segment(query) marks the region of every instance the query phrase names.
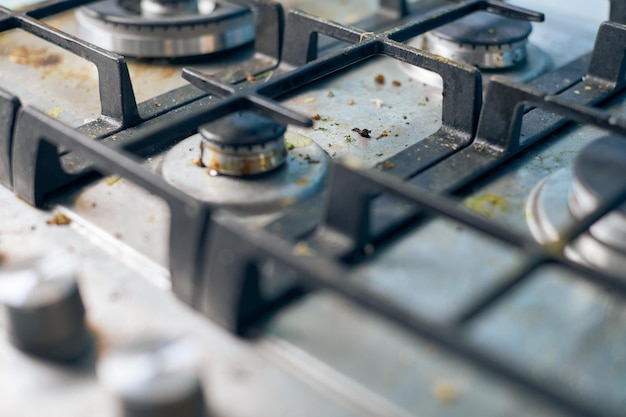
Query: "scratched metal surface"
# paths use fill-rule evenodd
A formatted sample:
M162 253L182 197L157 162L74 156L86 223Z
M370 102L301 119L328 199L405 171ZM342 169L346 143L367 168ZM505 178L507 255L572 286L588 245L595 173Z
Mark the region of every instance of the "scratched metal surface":
M157 199L122 179L107 178L56 200L47 211L33 210L6 190L0 189L0 253L6 265L61 245L81 258L80 281L86 300L90 324L99 338L99 355L115 343L146 333L189 334L208 352L201 370L215 415L244 416L368 415L375 412L391 416L421 415L444 416L559 415L555 411L478 370L324 293L293 306L266 325L267 336L253 344L238 342L182 305L167 291L167 208ZM552 378L585 395L603 400L612 407L623 406L619 393L609 387L611 382L625 383L623 365L617 358L624 348L622 339L610 337L612 331L623 330L623 317L600 290L582 285L567 285L569 279L552 275L543 286L539 278L474 325L470 338L498 355L516 356L516 366L525 367L534 362L541 377ZM286 98L283 103L306 114L322 116L312 130L293 129L294 133L317 141L332 157L357 156L372 165L437 130L441 111L440 90L409 79L390 59L374 59L344 75L325 80ZM381 252L372 263L362 267L362 284L398 301L414 312L436 322L446 321L478 292L497 283L500 273L516 266L519 254L447 222L435 221ZM79 125L98 116L96 73L88 63L29 37L12 33L0 36L0 86L17 92L23 100L68 123ZM22 355L0 338L0 385L7 394L0 403L0 416L110 416L113 412L111 397L96 383L90 360L78 367L63 368ZM524 205L531 188L547 174L569 165L575 152L598 133L581 128L514 161L509 168L477 185L462 203L485 216L527 233ZM547 22L536 26L531 40L546 50L557 66L591 49L597 25L606 14L606 6L576 0L560 11L557 4L528 0L514 2L547 12ZM146 100L182 84L179 65L128 60L138 101ZM339 21L352 22L374 9L375 0L331 2L285 2ZM247 57L248 49L231 59L201 66L210 73ZM71 32L76 30L71 14L50 19L49 23ZM74 220L66 227L45 224L59 210ZM563 311L552 307L557 289L572 307ZM372 129L374 138L368 141L351 132L352 127ZM598 344L585 345L584 340L602 329ZM576 317L592 316L578 331ZM571 344L563 363L553 359ZM385 74L385 86L374 83L375 75ZM546 360L533 362L538 351L546 353ZM160 160L158 156L146 165L154 170ZM582 357L580 370L571 366ZM401 81L401 88L391 86L393 80ZM610 375L609 382L593 383ZM375 139L385 129L389 135ZM615 372L603 372L611 364Z

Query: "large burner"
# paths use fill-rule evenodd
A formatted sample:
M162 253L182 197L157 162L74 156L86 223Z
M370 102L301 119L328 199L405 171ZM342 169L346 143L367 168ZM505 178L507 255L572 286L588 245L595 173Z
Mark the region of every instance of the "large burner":
M576 159L574 167L574 179L569 199L569 208L574 217L581 219L588 215L598 208L600 203L609 199L621 191L625 187L624 173L626 169L626 142L622 139L614 137L607 137L595 142L583 149ZM626 204L607 216L591 228L591 233L596 239L605 244L626 253Z
M557 242L564 238L563 231L598 208L600 204L620 192L626 186L623 173L626 169L626 142L618 137L607 136L589 145L578 154L572 171L562 170L553 174L537 186L530 198L527 207L527 216L530 229L537 240L542 243L550 243ZM622 205L593 225L587 234L582 235L566 249L566 254L573 259L610 272L618 276L626 276L626 205Z
M149 58L180 58L206 55L231 49L251 42L254 38L254 20L252 12L248 9L233 5L217 3L212 0L143 0L139 1L127 0L106 0L80 9L76 14L80 27L81 37L98 46L124 55Z
M527 56L528 37L533 29L529 21L516 20L507 18L481 11L473 13L452 23L443 26L426 34L424 46L427 50L438 55L472 65L482 69L501 69L514 67L524 62Z
M517 82L527 82L547 71L552 65L550 58L537 47L529 43L528 38L532 31L531 22L503 17L486 12L478 11L425 34L411 41L411 45L445 58L477 67L482 71L484 78L488 79L496 75ZM432 85L441 86L440 77L426 70L410 65L402 64L402 68L414 78Z

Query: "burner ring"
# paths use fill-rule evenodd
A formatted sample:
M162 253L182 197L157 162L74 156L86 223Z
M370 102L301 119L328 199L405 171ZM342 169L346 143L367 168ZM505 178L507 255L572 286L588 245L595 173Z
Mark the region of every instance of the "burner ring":
M577 222L578 218L572 213L571 191L576 180L574 173L568 169L561 169L548 176L535 187L528 199L526 207L526 214L527 224L533 236L539 243L547 245L559 242L564 238L564 231ZM564 252L567 257L575 262L609 272L615 276L626 278L626 251L622 250L619 245L613 245L602 232L620 219L614 216L621 216L621 212L617 210L609 214L592 226L590 230L572 242L565 248Z
M330 163L330 158L325 151L311 140L292 132L286 132L284 139L295 147L288 153L284 164L268 173L249 177L239 177L227 175L213 175L208 167L198 166L201 145L205 140L200 133L182 141L167 152L159 168L161 174L167 182L197 199L243 215L255 215L281 211L319 196L325 189Z
M206 55L235 48L253 41L255 32L253 12L249 9L229 4L217 4L212 12L206 13L167 15L142 14L133 1L106 0L99 3L79 9L75 14L79 24L80 36L87 41L108 50L130 56L150 58L180 58Z
M532 30L530 22L511 19L486 12L478 11L434 30L426 34L424 47L430 52L447 58L464 62L482 69L505 69L515 67L526 62L528 38Z

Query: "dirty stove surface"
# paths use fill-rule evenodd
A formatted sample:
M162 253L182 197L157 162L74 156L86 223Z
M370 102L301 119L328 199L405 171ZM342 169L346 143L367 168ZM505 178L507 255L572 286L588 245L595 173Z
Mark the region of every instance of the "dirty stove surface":
M202 348L200 374L211 415L228 417L263 416L565 416L571 413L426 339L411 334L329 292L320 291L294 302L255 328L259 336L249 340L237 338L179 300L170 290L168 246L170 210L161 199L119 176L108 176L57 194L41 209L34 208L0 186L0 256L5 267L61 248L78 258L78 278L96 348L77 363L62 365L37 359L14 348L5 337L0 337L0 416L114 416L116 402L95 376L95 363L120 342L147 336L187 336ZM626 363L624 359L626 311L621 297L555 266L540 267L513 292L470 321L462 332L472 345L546 385L553 385L610 415L620 415L625 405ZM375 58L280 98L283 105L315 119L313 128L289 127L285 137L291 157L320 171L295 186L309 188L312 196L324 189L328 160L354 156L368 166L393 171L384 161L437 131L441 127L442 88L412 78L404 67L390 58ZM434 219L379 248L346 279L398 304L430 323L446 325L484 293L503 284L502 279L523 264L523 252L449 220ZM77 128L98 118L100 111L97 72L92 64L17 29L0 35L0 86L52 117ZM579 150L606 133L593 127L572 126L535 145L463 190L455 200L468 211L534 239L529 199L539 183L552 175L567 175ZM567 7L530 0L513 3L546 13L546 22L534 24L530 41L547 55L550 67L556 69L592 50L598 26L608 15L608 3L569 2ZM252 57L250 47L193 64L128 58L128 66L140 112L157 112L179 96L164 94L180 87L195 90L180 76L182 68L190 65L206 73L215 73ZM344 23L354 23L372 14L377 6L373 1L316 2L284 1L286 8L294 7ZM73 11L44 20L49 24L72 34L79 33ZM157 152L144 161L145 169L167 175L168 152ZM192 166L199 135L190 138L176 161ZM277 220L276 214L255 214L245 219L246 227L259 228ZM605 107L618 114L625 110L617 98ZM312 219L320 214L321 202L311 204ZM371 129L370 138L364 138L352 129ZM59 214L71 219L69 225L59 224ZM24 2L11 1L5 7L25 6ZM296 247L295 254L308 248Z

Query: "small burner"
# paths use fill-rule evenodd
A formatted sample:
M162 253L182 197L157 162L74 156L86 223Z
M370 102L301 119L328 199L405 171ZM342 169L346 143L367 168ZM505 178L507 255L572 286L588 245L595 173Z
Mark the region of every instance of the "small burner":
M553 66L550 58L539 48L529 43L528 38L532 31L530 22L503 17L486 12L478 11L411 40L410 45L443 57L477 67L481 70L484 79L488 80L495 75L517 82L527 82L549 70ZM401 64L402 68L414 78L435 86L442 86L441 78L436 74L408 64Z
M452 23L443 26L426 34L425 39L425 49L435 54L472 65L482 69L501 69L514 67L524 62L527 57L527 50L528 38L532 30L532 26L528 21L516 20L496 15L486 12L479 11L466 16Z
M281 166L285 161L287 154L283 135L286 130L286 126L275 123L250 111L244 111L224 118L201 127L198 132L203 136L201 161L203 165L220 174L238 176L262 174L273 170Z
M266 213L280 211L318 195L324 190L330 162L329 156L310 139L293 132L287 132L285 126L274 122L249 111L243 111L202 126L198 134L184 140L167 152L160 167L160 171L166 181L196 198L245 215Z
M254 17L249 9L233 5L207 0L106 0L80 9L76 14L81 37L90 42L101 47L124 55L148 58L178 58L200 56L227 50L249 43L254 39Z

